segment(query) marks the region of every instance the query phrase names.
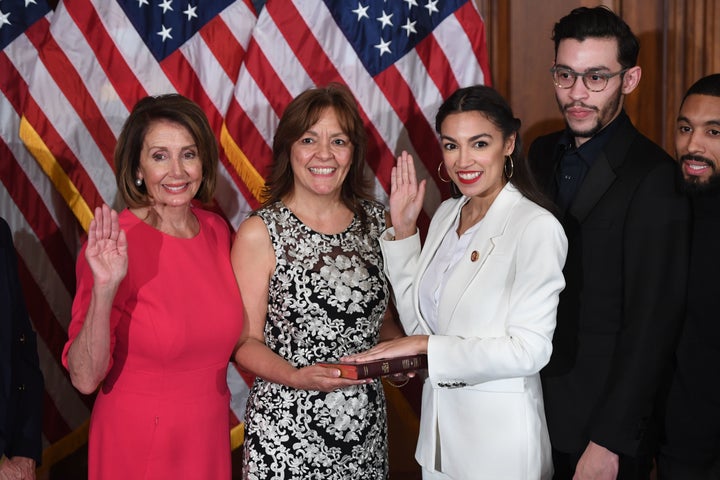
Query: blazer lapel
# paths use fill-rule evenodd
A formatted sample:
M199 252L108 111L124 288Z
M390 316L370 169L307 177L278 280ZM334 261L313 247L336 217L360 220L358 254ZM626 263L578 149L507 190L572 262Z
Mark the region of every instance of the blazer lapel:
M419 290L421 280L434 256L441 244L446 234L454 234L451 230L460 210L467 200L466 196L461 198L455 199L455 203L442 218L439 218L437 213L433 218L424 243L422 249L423 252L433 252L433 255L425 254L421 255L413 287L413 294L416 312L420 322L424 330L430 333L438 333L431 328L420 312L419 304L418 300L420 295Z
M616 179L615 171L620 167L625 160L628 149L635 136L636 130L623 110L620 116L616 130L599 156L595 161L588 172L569 210L575 219L582 222L587 216Z
M455 204L443 218L438 219L434 217L431 224L431 228L429 228L423 247L423 251L436 252L443 240L445 236L453 226L461 208L467 201L467 197L462 197L455 200ZM418 271L424 273L435 255L423 255L418 266Z
M614 172L609 163L604 151L594 162L587 174L577 195L571 205L569 211L579 222L583 221L595 205L614 181L616 177Z
M513 186L509 184L502 190L481 222L461 258L455 266L446 284L441 296L439 310L439 320L441 332L446 331L453 319L454 311L461 299L468 289L477 287L474 281L477 276L483 269L484 264L503 234L508 221L510 212L522 195Z

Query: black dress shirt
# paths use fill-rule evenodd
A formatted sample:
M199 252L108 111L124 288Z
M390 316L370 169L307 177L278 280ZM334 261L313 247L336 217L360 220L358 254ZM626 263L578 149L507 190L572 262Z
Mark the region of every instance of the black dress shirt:
M598 157L612 135L613 130L618 123L618 119L626 114L622 112L612 122L576 149L574 138L567 129L564 133L559 142L564 153L561 158L556 172L557 194L555 201L563 215L571 204L593 162Z

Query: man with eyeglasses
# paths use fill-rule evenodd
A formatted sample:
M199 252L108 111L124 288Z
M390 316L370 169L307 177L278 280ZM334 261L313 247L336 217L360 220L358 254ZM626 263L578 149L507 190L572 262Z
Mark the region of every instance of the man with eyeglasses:
M566 124L565 130L539 138L530 147L529 158L538 182L555 202L570 245L565 267L566 287L560 298L552 359L542 373L546 414L552 445L556 479L648 479L657 443L658 402L669 380L673 351L682 319L688 259L688 202L676 189L676 172L672 158L635 128L623 108L624 98L638 86L642 69L636 64L640 43L625 22L607 7L580 7L554 25L555 61L550 72L558 104Z

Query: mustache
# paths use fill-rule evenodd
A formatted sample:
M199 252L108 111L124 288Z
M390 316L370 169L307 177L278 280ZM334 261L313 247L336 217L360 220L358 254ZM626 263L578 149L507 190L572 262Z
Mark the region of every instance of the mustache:
M562 106L562 107L564 111L570 108L574 107L578 107L588 109L595 111L599 111L598 107L590 105L585 104L582 102L574 102L572 103L566 104Z
M688 154L680 156L680 160L681 162L688 161L692 161L704 163L714 168L715 167L714 163L710 160L708 158L696 155Z

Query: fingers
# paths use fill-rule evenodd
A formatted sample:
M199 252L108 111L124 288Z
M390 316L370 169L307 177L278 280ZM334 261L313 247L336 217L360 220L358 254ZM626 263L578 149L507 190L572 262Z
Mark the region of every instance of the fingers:
M106 203L100 207L96 207L94 211L94 217L89 226L88 231L88 240L97 241L108 239L117 240L121 231L119 225L119 217L117 212L109 207Z
M99 241L109 236L109 229L107 233L104 231L105 227L105 220L103 208L107 206L105 205L94 208L94 217L91 221L88 230L88 241L94 242Z
M403 158L406 169L408 183L411 185L415 185L417 182L417 177L414 165L413 157L406 152L403 152Z
M416 198L416 204L418 208L422 208L422 206L424 199L426 189L426 185L427 183L426 179L421 180L421 181L418 186Z
M128 251L127 238L125 233L119 226L119 215L107 205L95 208L95 218L91 221L88 231L87 247L85 251L85 257L88 262L94 277L96 285L109 285L116 286L124 277L127 271Z
M324 366L319 366L323 369L320 374L323 375L329 376L335 378L339 378L341 375L341 370L337 368L323 365Z
M404 150L397 159L396 167L393 170L397 170L396 179L396 183L399 185L415 185L417 182L417 178L414 166L413 157Z
M393 356L392 351L391 340L386 342L383 342L368 350L367 351L344 357L340 360L350 362L361 362L387 358Z
M101 215L99 220L102 233L102 238L117 240L120 230L118 217L118 213L114 210L110 208L107 204L103 204L101 210Z
M97 232L98 238L103 239L110 238L112 227L111 215L109 207L104 203L101 208L96 208L96 215L95 219L97 223L98 227Z
M339 388L343 388L354 385L366 384L372 382L372 379L360 379L358 380L340 377L341 373L338 368L321 366L315 365L316 366L305 367L311 375L311 384L308 389L329 392Z
M401 174L401 179L404 184L409 184L411 183L410 179L408 161L408 155L406 151L403 151L398 159L398 166L400 170Z
M117 235L117 247L119 254L124 256L127 255L127 242L126 235L124 230L119 230L119 232Z
M106 204L104 206L109 210L110 216L110 233L109 238L117 240L120 232L119 221L118 213L113 209L109 209Z
M404 151L397 157L397 161L391 172L391 195L396 194L400 196L399 198L405 198L412 199L416 195L418 182L413 160L412 156Z

